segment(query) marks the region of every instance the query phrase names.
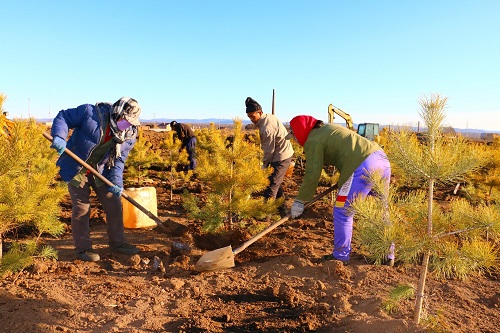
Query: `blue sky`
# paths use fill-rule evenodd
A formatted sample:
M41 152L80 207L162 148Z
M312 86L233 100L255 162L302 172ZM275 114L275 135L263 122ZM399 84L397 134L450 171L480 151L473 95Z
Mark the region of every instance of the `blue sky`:
M169 1L93 1L33 1L3 0L1 4L0 37L2 45L0 55L0 91L8 96L3 108L13 117L53 118L59 110L100 101L113 102L123 96L135 97L143 109L141 119L178 118L246 118L244 100L249 95L263 106L264 112L271 112L272 92L275 88L275 114L285 123L298 114L307 114L326 121L328 105L332 103L350 114L356 122L375 122L391 125L416 125L420 120L418 99L437 93L448 98L446 124L459 128L500 130L500 0L411 1L296 1L292 0L260 1L185 0Z

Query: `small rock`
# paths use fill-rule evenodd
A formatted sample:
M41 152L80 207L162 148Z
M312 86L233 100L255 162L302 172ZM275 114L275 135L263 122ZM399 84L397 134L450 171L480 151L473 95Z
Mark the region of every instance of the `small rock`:
M177 290L183 287L185 283L183 280L175 278L171 278L173 279L170 279L167 285L168 287L172 289Z
M155 256L153 257L152 270L155 271L164 271L164 267L163 263L160 259L159 257Z
M38 274L42 274L48 271L48 267L46 263L42 261L37 261L33 266L33 273Z
M136 266L140 263L141 259L141 257L137 254L133 255L132 255L129 260L131 266Z
M316 281L315 282L315 289L319 290L323 290L327 288L326 287L324 283L322 281L318 280Z
M172 245L173 250L177 251L178 253L182 255L186 255L190 253L191 251L191 247L187 244L178 242L174 242Z

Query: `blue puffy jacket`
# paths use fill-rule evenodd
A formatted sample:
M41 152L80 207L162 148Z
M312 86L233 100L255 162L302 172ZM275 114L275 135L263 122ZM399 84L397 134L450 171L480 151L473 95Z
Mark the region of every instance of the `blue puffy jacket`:
M85 104L78 107L60 111L54 119L51 131L53 137L58 136L64 139L68 137L69 130L73 130L72 134L67 143L67 148L83 160L87 161L93 151L100 142L105 132L109 117L112 110L112 105L108 103L99 103L95 105ZM114 166L108 167L107 163L109 159L109 151L104 157L102 161L98 163L97 170L110 181L118 186L123 187L123 177L124 165L130 151L134 146L136 139L137 129L134 125L127 129L127 133L126 137L132 137L121 144L121 157L116 159ZM65 182L69 182L83 167L75 160L64 152L59 158L56 164L60 167L60 176Z

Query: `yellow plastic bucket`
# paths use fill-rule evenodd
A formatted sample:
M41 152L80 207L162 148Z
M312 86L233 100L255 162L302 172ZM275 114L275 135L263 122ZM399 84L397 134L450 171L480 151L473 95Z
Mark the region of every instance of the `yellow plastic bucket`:
M129 229L148 228L156 226L156 222L155 222L126 199L122 198L123 210L123 219L124 227ZM124 191L129 197L133 199L153 214L157 216L157 206L156 189L153 187L142 187L140 188L132 188L124 189Z

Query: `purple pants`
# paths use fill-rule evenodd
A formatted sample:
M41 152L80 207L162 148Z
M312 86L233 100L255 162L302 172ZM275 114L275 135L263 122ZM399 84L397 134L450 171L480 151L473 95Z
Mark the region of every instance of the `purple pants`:
M346 262L350 259L352 235L353 231L353 222L354 214L348 211L348 207L355 197L360 195L364 197L367 196L372 188L372 184L368 183L365 177L375 171L381 172L386 182L388 189L391 175L391 168L388 158L381 149L369 155L365 160L354 172L342 187L339 189L333 211L334 229L334 247L333 254L335 258ZM390 258L391 252L388 257Z

